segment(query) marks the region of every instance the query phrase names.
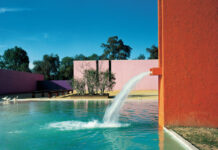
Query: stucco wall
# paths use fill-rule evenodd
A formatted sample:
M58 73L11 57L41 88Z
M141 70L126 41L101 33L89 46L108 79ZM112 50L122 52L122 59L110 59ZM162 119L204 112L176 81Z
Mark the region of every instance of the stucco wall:
M30 92L36 90L37 86L37 81L44 80L44 76L43 75L30 73L22 72L15 71L5 70L0 69L0 94L10 94L15 93Z
M149 71L150 68L159 66L158 65L158 61L156 60L115 60L111 62L112 67L112 71L115 75L117 84L115 85L114 90L119 90L132 78L137 75L146 71ZM135 90L157 90L158 88L158 78L153 76L146 76L138 83L134 89Z
M116 79L116 85L115 85L113 90L121 90L124 85L133 77L143 72L148 71L149 71L150 68L159 66L158 65L158 60L112 60L111 63L111 70L113 74L114 72ZM137 84L134 90L157 90L158 88L158 77L152 76L148 76L143 79ZM82 72L86 69L93 68L91 69L96 69L96 61L74 61L74 75L75 79L82 78ZM103 71L108 69L109 67L109 61L105 60L103 61L99 61L99 70Z
M197 126L218 127L218 116L217 118L218 110L217 108L218 104L218 91L217 93L218 85L217 83L218 79L218 61L217 56L218 45L217 41L218 37L218 15L217 11L218 5L218 0L181 0L177 1L173 0L159 0L159 29L160 67L162 67L162 75L160 78L160 117L160 124L165 125L174 125Z
M83 74L84 70L89 69L96 69L96 61L74 61L74 77L75 79L79 79L83 78Z

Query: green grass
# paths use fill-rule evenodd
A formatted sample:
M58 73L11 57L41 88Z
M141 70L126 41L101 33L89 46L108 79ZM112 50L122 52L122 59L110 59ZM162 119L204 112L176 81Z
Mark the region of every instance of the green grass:
M194 127L168 127L173 130L177 133L183 137L188 141L194 145L201 150L218 150L218 129L216 128L212 128Z

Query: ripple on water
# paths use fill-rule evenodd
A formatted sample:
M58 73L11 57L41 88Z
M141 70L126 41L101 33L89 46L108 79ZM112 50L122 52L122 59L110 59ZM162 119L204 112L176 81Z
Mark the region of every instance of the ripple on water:
M15 131L10 131L7 133L12 134L19 134L24 132L20 130L13 130Z

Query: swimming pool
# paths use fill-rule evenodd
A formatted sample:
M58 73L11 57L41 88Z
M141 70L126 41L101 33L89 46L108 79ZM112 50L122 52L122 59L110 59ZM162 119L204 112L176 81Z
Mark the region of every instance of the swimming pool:
M21 102L14 104L0 105L0 149L3 150L56 150L84 150L89 149L98 150L109 150L113 149L120 150L130 150L134 149L138 150L142 149L155 150L161 149L172 150L180 150L184 149L172 139L169 135L158 129L158 105L157 101L151 100L138 100L126 101L121 111L120 119L119 120L120 124L112 125L108 126L103 124L102 121L106 107L112 102L108 101L86 101L88 100L78 101L58 101L36 102Z

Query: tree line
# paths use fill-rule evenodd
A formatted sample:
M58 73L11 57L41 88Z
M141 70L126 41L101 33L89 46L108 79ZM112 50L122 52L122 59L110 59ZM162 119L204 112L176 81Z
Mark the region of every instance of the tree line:
M102 55L93 54L89 56L86 56L82 54L75 55L74 57L64 57L60 62L59 56L53 54L49 55L45 54L42 60L38 60L33 62L34 68L30 71L29 64L29 59L26 51L20 47L15 46L14 48L7 49L2 56L0 54L0 69L4 69L20 71L38 73L43 74L46 80L59 79L67 80L72 79L73 73L73 61L76 60L124 60L129 59L131 54L132 48L128 45L124 44L123 40L118 38L118 36L111 36L113 37L109 37L106 43L101 44L101 46L104 50ZM150 48L146 48L146 51L150 53L150 57L147 59L158 59L158 49L159 48L154 45L153 44ZM145 55L144 54L140 54L136 59L145 59Z

